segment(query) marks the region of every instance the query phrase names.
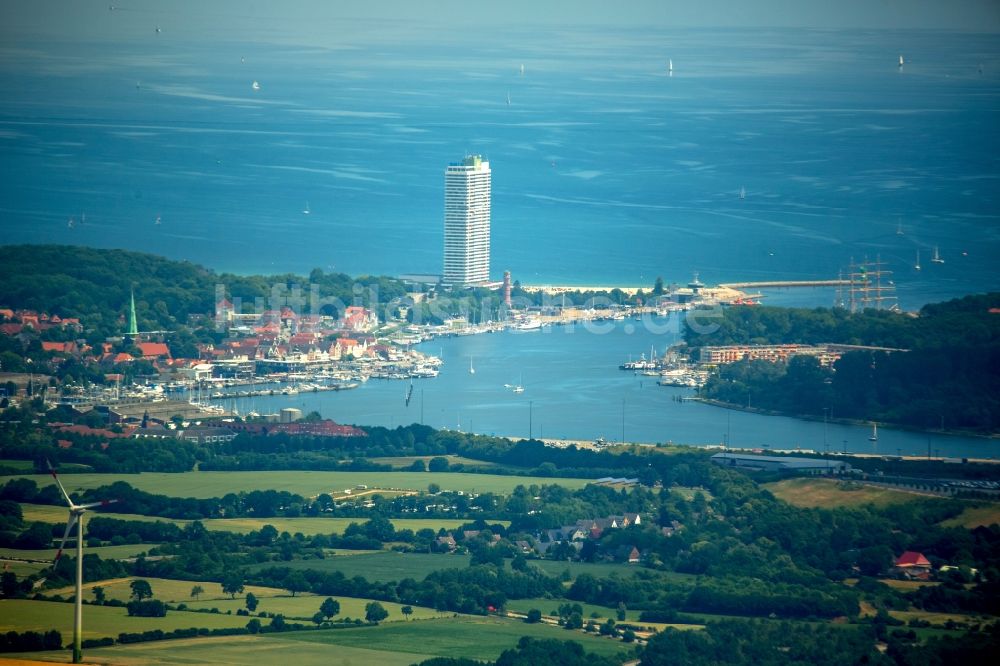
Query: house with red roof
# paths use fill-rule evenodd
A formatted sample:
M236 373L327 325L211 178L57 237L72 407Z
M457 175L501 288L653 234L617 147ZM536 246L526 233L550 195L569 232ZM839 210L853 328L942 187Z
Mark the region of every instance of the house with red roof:
M342 328L350 331L366 331L371 329L378 325L378 319L375 313L363 307L355 306L350 306L345 308L341 325Z
M899 556L894 562L891 572L898 576L914 579L925 579L929 578L932 570L932 566L930 562L922 553L914 551L906 551Z
M142 358L146 360L170 359L170 352L168 347L165 343L153 342L140 342L135 345L142 351Z

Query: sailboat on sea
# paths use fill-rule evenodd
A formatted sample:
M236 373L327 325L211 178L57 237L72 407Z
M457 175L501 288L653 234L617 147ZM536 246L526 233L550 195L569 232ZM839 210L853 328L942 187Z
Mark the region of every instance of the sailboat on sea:
M739 199L744 200L746 197L746 191L744 186L741 186L739 194Z
M508 89L506 96L506 105L509 106L511 105L511 100L509 91Z
M307 215L311 214L311 211L309 202L307 201L305 205L305 207L302 212L303 214Z
M673 71L673 66L672 59L668 59L668 75L672 77Z
M921 269L920 258L920 254L919 249L917 249L916 254L916 262L914 266L914 270L920 271Z
M931 258L932 263L943 264L944 260L939 255L938 247L936 245L934 248L934 253L932 259Z
M256 91L260 91L261 87L258 81L254 80L252 83L252 90Z
M898 68L902 68L903 67L905 62L902 54L899 55L898 64Z
M873 423L873 427L871 436L869 437L869 441L876 442L878 439L877 427L877 423Z
M520 377L518 384L510 387L513 393L518 394L524 392L523 381L523 373Z
M904 233L903 227L901 221L897 224L896 234L901 236L905 234Z
M470 357L469 375L470 374L475 374L475 369L473 365L473 360L471 356Z

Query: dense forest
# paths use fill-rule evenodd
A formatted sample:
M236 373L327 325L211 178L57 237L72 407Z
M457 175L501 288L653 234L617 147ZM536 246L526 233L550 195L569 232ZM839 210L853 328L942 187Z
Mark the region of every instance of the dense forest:
M734 344L835 343L900 348L907 352L851 351L842 355L832 368L823 368L814 357L792 357L786 364L746 360L721 367L702 389L702 397L737 405L792 414L881 422L925 429L964 430L995 433L1000 426L1000 314L1000 294L992 293L925 306L916 317L900 313L869 311L853 314L837 309L736 308L725 311L715 332L700 335L687 328L685 337L694 354L700 346Z
M298 312L311 313L314 302L320 314L339 314L336 308L354 304L369 306L388 303L405 295L407 291L402 282L391 278L364 276L355 278L339 273L327 274L316 268L307 276L287 274L268 276L243 276L213 271L189 262L169 260L155 255L123 250L108 250L74 246L29 245L25 246L0 246L0 306L79 318L87 333L87 340L102 341L106 336L123 333L132 289L135 294L139 330L173 331L204 319L211 325L219 292L231 301L241 303L243 311L250 312L289 305Z

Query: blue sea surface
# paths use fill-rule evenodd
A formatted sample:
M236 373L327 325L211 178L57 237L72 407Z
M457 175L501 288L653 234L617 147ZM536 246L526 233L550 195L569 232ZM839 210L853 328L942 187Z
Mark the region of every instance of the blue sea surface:
M853 260L882 258L905 307L1000 287L998 201L1000 170L1000 44L996 36L958 33L795 30L553 30L512 32L502 40L459 34L442 43L407 33L396 39L361 30L354 39L298 41L287 31L253 40L237 30L222 41L144 29L116 39L14 40L0 47L0 170L0 243L67 243L148 251L238 273L333 270L356 274L439 273L442 259L443 170L467 153L482 153L493 169L493 274L509 269L521 282L626 285L689 280L695 270L703 281L832 279ZM823 292L817 304L831 304L833 293ZM946 263L929 262L935 246ZM111 20L139 20L112 11ZM923 271L913 270L919 250Z

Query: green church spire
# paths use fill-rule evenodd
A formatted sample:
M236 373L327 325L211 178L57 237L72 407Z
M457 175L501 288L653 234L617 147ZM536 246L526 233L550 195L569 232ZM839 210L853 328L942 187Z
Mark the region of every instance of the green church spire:
M134 290L131 291L130 306L128 335L134 337L138 335L138 332L134 296Z

